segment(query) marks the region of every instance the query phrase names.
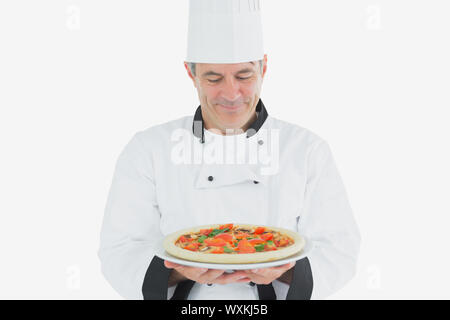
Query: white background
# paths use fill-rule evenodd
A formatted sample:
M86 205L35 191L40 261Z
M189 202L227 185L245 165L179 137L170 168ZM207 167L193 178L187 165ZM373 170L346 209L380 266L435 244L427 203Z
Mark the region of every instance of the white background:
M1 0L0 8L0 299L120 299L101 275L97 254L100 226L117 156L135 132L180 117L193 114L198 104L197 94L183 66L186 50L188 1L120 0ZM450 4L448 0L262 0L265 50L268 55L268 69L263 87L262 97L270 115L308 128L329 142L346 187L363 238L357 276L331 299L387 299L450 298L450 235L450 168L449 118L450 98Z

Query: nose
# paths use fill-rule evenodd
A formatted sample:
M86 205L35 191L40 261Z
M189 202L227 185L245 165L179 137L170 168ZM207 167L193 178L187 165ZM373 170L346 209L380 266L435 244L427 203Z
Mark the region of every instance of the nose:
M241 97L240 88L239 82L235 79L233 77L229 77L224 83L222 90L222 97L227 100L231 103L237 100Z

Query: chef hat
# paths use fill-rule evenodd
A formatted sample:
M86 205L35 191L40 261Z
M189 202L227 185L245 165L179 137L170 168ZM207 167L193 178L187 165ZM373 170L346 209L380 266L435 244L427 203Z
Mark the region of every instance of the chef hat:
M264 56L260 4L260 0L190 0L189 11L188 44L186 61L197 63L237 63L254 61L263 59Z

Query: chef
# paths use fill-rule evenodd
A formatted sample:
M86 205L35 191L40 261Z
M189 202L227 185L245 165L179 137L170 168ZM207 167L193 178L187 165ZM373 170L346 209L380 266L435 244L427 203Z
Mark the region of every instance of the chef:
M139 132L134 135L119 156L107 201L101 233L99 256L103 273L106 279L119 294L128 299L323 299L343 287L355 274L360 242L360 237L341 177L338 172L330 147L326 141L308 129L271 117L261 98L261 88L267 68L267 57L263 49L260 0L190 0L187 56L185 68L198 93L200 105L192 110L192 114ZM161 240L167 235L178 230L199 225L241 223L281 227L299 232L312 246L306 257L295 262L275 267L234 271L218 270L185 266L161 259L156 254L161 251ZM292 100L292 108L298 107Z

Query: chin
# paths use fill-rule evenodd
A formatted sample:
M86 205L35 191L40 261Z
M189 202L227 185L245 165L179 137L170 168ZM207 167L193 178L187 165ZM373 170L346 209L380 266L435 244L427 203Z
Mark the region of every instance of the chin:
M233 121L229 119L223 120L223 122L222 122L225 129L231 129L236 130L242 128L246 124L248 120L246 118L244 119L240 118Z
M242 127L246 122L247 120L247 112L244 113L240 112L242 113L230 114L220 114L220 119L223 124L228 128L233 128L233 129Z

